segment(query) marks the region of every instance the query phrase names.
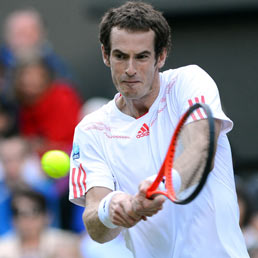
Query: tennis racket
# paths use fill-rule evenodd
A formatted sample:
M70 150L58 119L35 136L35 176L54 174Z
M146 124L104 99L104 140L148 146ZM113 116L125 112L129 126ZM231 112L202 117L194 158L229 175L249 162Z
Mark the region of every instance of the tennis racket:
M212 116L212 113L208 105L201 103L196 103L187 110L178 123L173 135L166 155L162 165L158 174L148 189L146 194L147 198L151 198L157 194L161 194L165 196L175 203L180 204L187 204L196 198L204 186L212 167L215 146L214 141L215 133L214 124L214 120ZM195 159L193 167L191 167L185 162L187 153L187 151L184 151L188 145L195 146L199 144L193 137L188 137L184 130L187 130L185 126L186 123L191 116L193 120L203 123L204 133L202 133L202 140L204 139L206 144L202 154L194 152L194 147L190 150L195 154L191 157ZM174 164L179 163L184 164L178 172L173 169ZM176 182L179 174L180 183L179 190Z

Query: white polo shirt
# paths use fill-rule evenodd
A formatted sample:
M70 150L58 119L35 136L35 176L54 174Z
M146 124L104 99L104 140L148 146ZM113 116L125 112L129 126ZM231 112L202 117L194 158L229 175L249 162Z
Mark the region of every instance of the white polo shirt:
M232 122L222 111L218 90L214 82L207 73L197 66L191 65L181 68L168 70L160 74L160 92L148 113L137 119L123 113L116 107L115 100L120 94L116 95L114 99L97 111L86 116L76 128L74 138L74 147L71 157L70 188L70 200L79 205L85 205L85 195L90 188L97 186L107 187L113 190L120 190L134 195L138 190L138 185L146 178L158 172L165 156L171 137L179 119L190 106L197 102L204 102L210 106L214 117L222 121L222 127L218 142L214 169L209 175L207 183L198 197L188 205L178 205L166 200L163 210L146 221L142 221L132 228L124 230L124 235L129 249L133 252L135 257L144 258L154 257L159 258L167 257L182 258L224 258L228 257L241 258L248 257L243 237L239 225L239 213L235 189L230 146L226 134L232 127ZM200 115L196 112L193 120L200 120Z

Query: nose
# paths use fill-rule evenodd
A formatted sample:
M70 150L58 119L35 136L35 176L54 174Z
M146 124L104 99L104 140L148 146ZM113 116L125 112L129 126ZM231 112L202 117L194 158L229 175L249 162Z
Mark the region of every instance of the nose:
M130 60L128 60L127 68L126 68L125 72L127 75L127 76L131 77L135 75L136 74L136 70L134 62L131 58Z

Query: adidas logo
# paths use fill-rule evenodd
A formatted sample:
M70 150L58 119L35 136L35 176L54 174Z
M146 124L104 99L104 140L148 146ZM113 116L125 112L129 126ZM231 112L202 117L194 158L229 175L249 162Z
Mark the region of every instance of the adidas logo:
M144 123L140 130L139 130L137 135L136 138L140 138L146 136L150 135L149 134L149 128L147 124L145 123Z

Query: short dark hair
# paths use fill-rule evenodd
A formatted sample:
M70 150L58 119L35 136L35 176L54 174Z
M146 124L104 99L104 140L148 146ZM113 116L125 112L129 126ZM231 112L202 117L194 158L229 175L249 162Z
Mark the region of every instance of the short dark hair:
M102 44L103 44L105 53L109 56L111 49L110 34L113 27L117 27L121 29L125 29L131 31L146 31L153 30L155 34L154 45L155 55L156 59L165 49L169 52L171 45L171 32L170 27L168 23L160 11L155 10L152 5L142 2L136 2L130 1L117 8L112 8L106 12L102 19L100 24L99 39Z
M30 200L34 203L37 208L37 211L42 214L47 214L47 207L46 200L43 194L33 189L28 186L19 186L12 194L11 207L11 211L12 209L13 216L17 216L18 211L16 203L21 198L25 198Z

